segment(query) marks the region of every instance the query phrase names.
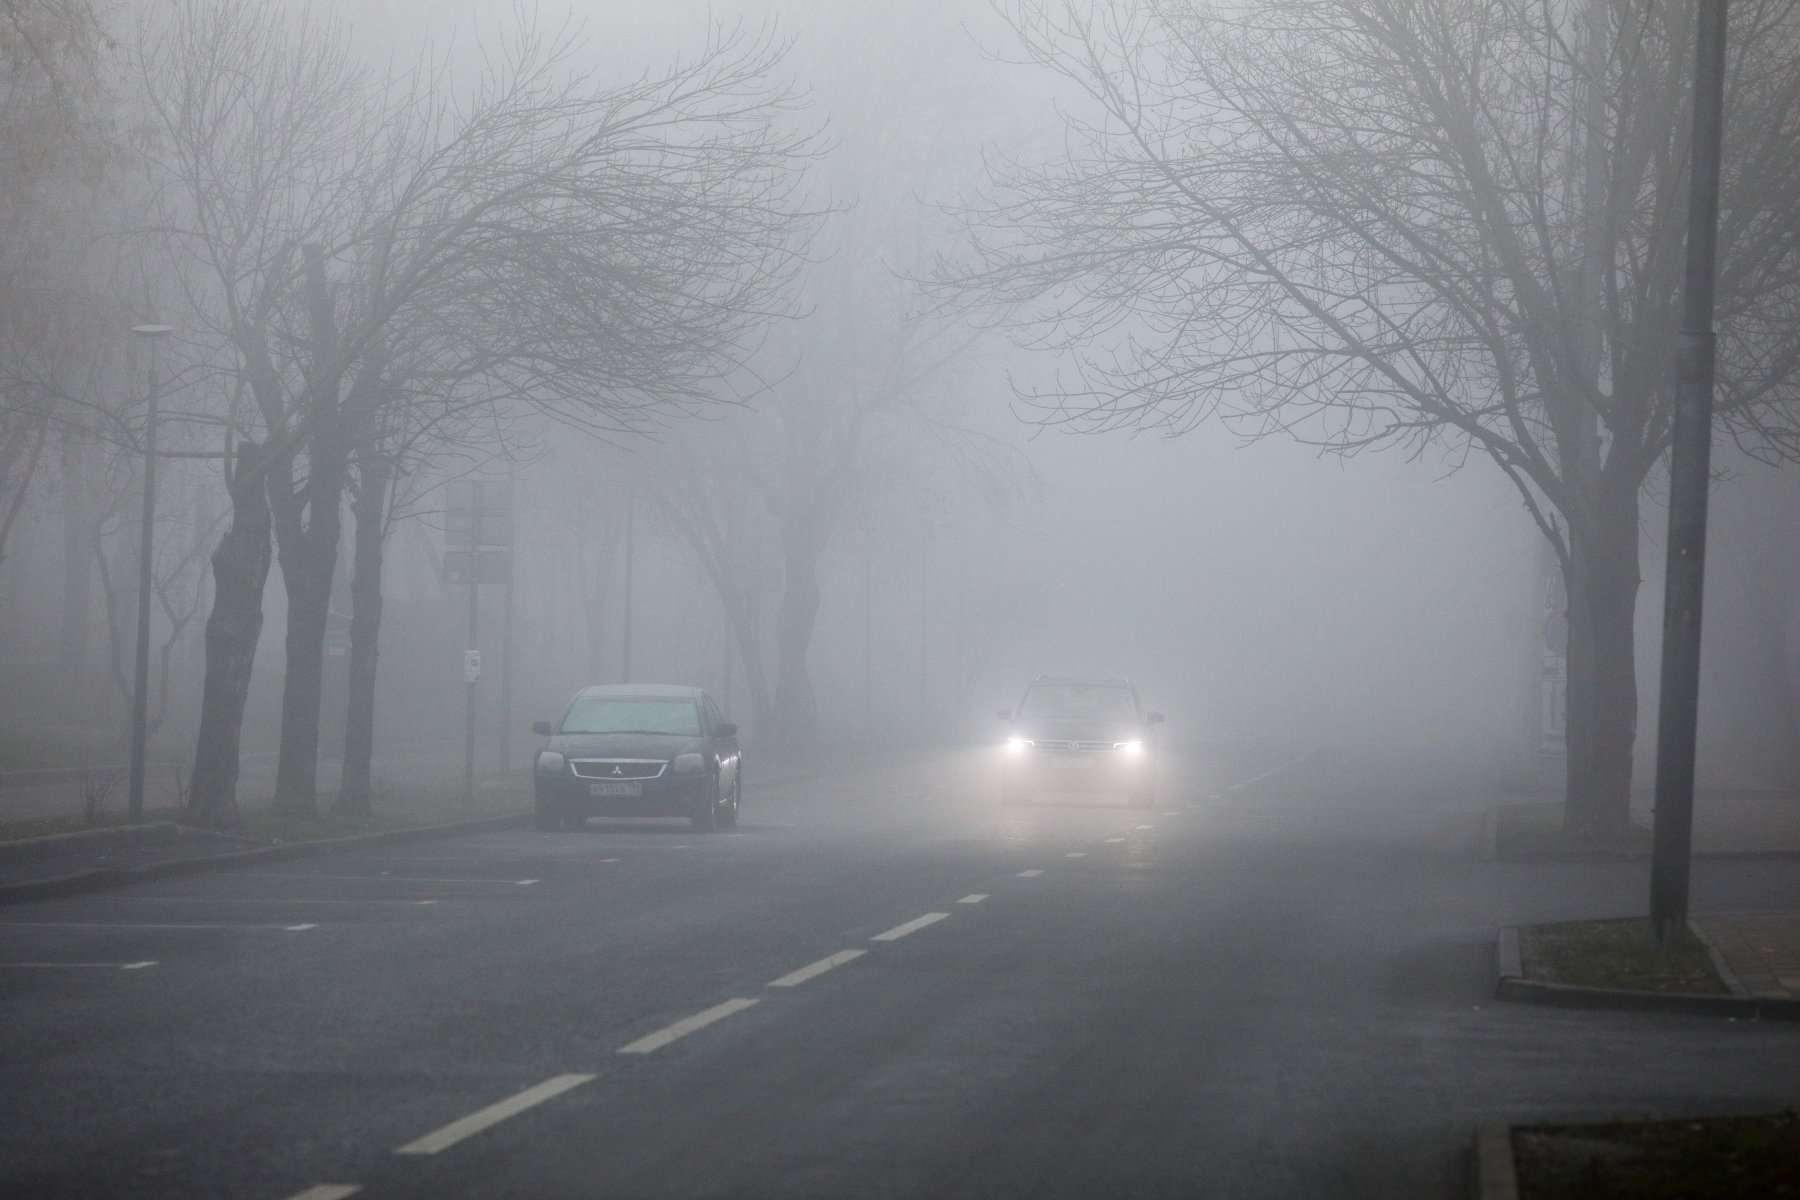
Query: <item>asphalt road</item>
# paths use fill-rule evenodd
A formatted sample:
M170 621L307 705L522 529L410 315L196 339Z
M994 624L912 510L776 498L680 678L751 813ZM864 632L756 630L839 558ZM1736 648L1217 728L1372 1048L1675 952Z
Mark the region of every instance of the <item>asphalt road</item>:
M1325 751L1192 757L1171 765L1157 810L1091 803L1000 808L983 752L939 753L844 776L760 787L749 764L741 830L706 836L668 825L596 823L580 833L505 832L150 883L133 889L0 909L0 1195L23 1198L656 1197L1450 1197L1464 1195L1468 1136L1480 1120L1782 1107L1800 1091L1800 1029L1790 1025L1516 1007L1491 1001L1493 933L1500 924L1642 912L1646 871L1638 864L1507 865L1473 858L1480 790L1472 776L1395 755ZM1696 908L1755 910L1800 896L1800 863L1698 863Z

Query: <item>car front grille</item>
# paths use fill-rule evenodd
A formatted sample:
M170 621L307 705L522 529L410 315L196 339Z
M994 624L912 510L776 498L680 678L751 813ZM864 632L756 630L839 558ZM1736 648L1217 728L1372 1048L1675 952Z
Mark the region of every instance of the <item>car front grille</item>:
M667 761L650 760L576 759L569 762L573 773L583 778L617 780L639 780L659 777L667 767Z
M1115 743L1108 741L1040 740L1035 741L1035 748L1041 751L1060 753L1096 753L1113 751Z

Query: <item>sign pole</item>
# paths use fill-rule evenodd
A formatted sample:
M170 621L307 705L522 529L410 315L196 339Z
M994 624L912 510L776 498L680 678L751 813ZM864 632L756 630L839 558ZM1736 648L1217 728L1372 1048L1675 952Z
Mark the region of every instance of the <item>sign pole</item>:
M468 653L465 658L466 708L465 733L464 794L465 802L472 808L474 797L475 754L477 718L477 683L478 671L470 664L478 652L479 574L471 574L468 586L467 643Z

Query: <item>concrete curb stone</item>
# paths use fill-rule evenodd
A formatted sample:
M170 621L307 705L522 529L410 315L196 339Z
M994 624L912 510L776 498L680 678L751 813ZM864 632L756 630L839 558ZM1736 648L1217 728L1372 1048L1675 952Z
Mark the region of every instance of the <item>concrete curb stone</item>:
M1518 1190L1516 1169L1511 1140L1512 1130L1510 1125L1500 1122L1483 1122L1476 1130L1474 1145L1474 1200L1517 1200Z
M1686 1014L1745 1019L1800 1020L1800 999L1728 995L1669 993L1572 985L1524 978L1520 961L1519 931L1515 926L1501 929L1496 946L1496 996L1500 999L1555 1007Z
M71 895L120 887L146 880L304 858L376 846L402 844L519 827L527 823L531 814L522 812L502 816L383 831L349 837L289 842L201 856L147 862L131 867L86 869L59 876L0 886L0 905ZM178 834L183 827L170 825Z

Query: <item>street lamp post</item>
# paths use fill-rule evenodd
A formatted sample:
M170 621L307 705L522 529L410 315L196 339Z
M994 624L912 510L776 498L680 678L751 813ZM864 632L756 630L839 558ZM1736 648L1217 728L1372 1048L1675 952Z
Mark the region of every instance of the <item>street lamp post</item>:
M149 678L149 638L157 451L156 447L160 382L156 357L156 342L172 332L171 326L142 325L134 327L131 333L149 342L150 358L144 440L144 485L140 547L133 701L131 721L128 808L128 820L136 824L143 818Z

